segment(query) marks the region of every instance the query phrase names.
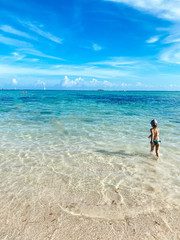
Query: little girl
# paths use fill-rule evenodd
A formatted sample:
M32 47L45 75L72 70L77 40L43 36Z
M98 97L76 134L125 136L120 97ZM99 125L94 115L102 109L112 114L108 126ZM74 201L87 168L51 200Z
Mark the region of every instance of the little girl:
M154 150L154 145L156 150L156 155L158 159L159 157L159 150L160 146L159 133L159 129L157 127L157 120L152 120L151 123L152 128L150 129L151 135L147 138L151 138L151 152L155 151Z

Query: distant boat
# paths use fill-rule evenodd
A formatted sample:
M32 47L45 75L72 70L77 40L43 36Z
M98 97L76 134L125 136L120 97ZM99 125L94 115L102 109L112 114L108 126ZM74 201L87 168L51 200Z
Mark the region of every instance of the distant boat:
M98 91L105 91L102 89L98 89Z
M44 89L45 90L46 90L45 86Z

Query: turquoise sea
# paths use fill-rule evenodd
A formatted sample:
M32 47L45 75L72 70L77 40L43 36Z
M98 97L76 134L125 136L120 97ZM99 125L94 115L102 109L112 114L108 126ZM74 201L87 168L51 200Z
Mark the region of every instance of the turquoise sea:
M180 162L180 92L137 92L105 91L29 91L25 92L17 91L0 91L0 172L0 181L1 203L5 198L9 208L3 211L14 211L19 206L14 203L19 200L24 205L35 196L41 201L44 197L45 193L49 192L50 201L71 214L106 219L120 219L127 215L136 215L142 212L150 211L157 211L164 206L168 207L179 206L180 190L180 176L179 172ZM150 146L148 137L150 133L150 123L151 119L157 119L160 133L161 144L160 149L160 159L156 160L155 156L150 153Z

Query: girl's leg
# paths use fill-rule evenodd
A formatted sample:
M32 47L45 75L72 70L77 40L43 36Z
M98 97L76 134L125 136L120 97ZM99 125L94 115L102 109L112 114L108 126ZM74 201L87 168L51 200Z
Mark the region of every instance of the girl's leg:
M154 143L151 143L151 152L155 151L154 150Z
M159 142L156 146L156 155L159 159L159 152L160 144Z

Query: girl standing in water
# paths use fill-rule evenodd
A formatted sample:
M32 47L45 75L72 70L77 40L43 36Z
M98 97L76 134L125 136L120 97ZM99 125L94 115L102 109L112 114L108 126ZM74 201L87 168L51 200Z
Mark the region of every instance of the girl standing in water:
M159 133L159 129L157 127L157 119L156 121L155 119L151 121L151 124L152 128L150 129L151 135L148 137L151 138L151 142L150 140L151 146L151 152L155 151L154 150L155 147L155 149L157 158L159 158L159 150L160 146Z

